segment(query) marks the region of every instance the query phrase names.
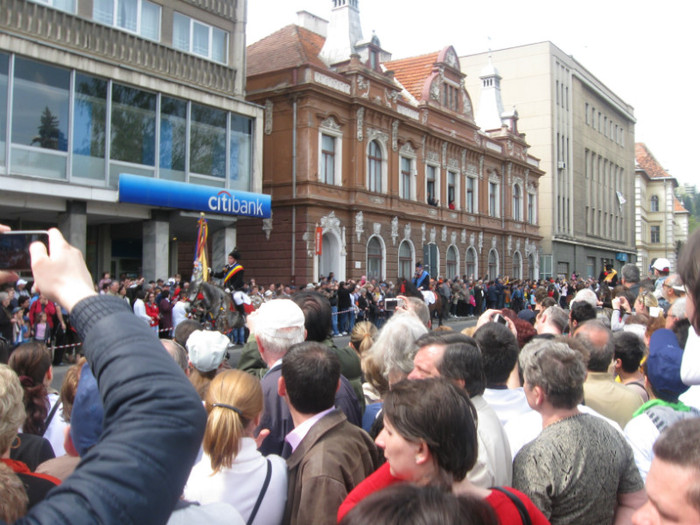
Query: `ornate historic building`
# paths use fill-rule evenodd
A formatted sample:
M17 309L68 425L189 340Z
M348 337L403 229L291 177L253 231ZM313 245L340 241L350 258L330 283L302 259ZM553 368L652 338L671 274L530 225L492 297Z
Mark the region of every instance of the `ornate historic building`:
M671 270L675 272L680 246L686 242L688 237L688 223L689 213L675 195L675 190L678 186L678 181L664 170L645 144L639 143L635 144L636 161L635 193L637 262L644 276L654 259L661 257L668 259L671 264Z
M194 241L198 211L207 210L207 192L237 198L236 192L261 192L262 109L245 101L245 0L36 0L0 0L0 221L20 230L59 226L70 241L83 250L92 273L102 272L142 274L148 278L167 277L178 271L188 274L193 260L183 253ZM235 216L209 213L215 261L225 261L225 253L235 246ZM138 183L127 198L122 174L136 175Z
M517 114L505 115L496 129L486 133L476 125L470 96L465 88L458 55L452 47L418 57L393 61L376 36L364 41L361 33L357 0L333 0L330 22L300 11L298 24L285 27L248 47L247 82L248 100L264 106L263 191L272 195L272 218L261 221L250 221L238 227L238 243L252 272L261 282L280 281L304 285L332 272L338 280L362 277L394 280L413 275L416 262L422 261L434 276L537 276L540 238L537 223L538 185L542 172L517 129Z

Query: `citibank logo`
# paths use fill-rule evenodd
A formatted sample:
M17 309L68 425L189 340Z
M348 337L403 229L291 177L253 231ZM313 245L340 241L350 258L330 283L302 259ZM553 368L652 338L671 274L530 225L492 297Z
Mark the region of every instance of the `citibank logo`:
M252 216L263 217L263 202L259 199L240 199L231 195L228 191L222 190L217 195L209 197L208 202L209 210L213 212L238 214Z

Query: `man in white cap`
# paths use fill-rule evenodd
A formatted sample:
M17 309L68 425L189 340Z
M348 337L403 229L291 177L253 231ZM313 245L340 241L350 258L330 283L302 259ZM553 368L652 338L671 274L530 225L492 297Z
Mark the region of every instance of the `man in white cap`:
M289 408L283 398L278 395L278 381L281 376L282 361L289 348L295 344L303 342L306 338L305 320L304 311L291 299L276 299L262 304L260 308L248 316L248 327L254 335L260 354L268 369L261 381L264 399L263 415L257 431L268 435L258 448L263 455L277 454L287 458L291 453L291 448L285 441L285 436L294 429L294 424ZM340 387L335 395L335 405L347 415L352 414L357 402L351 384L341 375Z
M663 284L670 273L670 261L666 258L661 257L656 259L655 259L651 266L651 270L655 279L655 290L654 295L659 299L662 295Z

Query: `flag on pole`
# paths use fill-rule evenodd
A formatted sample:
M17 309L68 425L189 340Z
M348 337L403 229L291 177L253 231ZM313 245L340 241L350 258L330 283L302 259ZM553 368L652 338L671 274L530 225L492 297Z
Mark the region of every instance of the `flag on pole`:
M203 213L201 213L198 223L198 230L193 267L194 267L192 279L194 281L200 280L206 283L209 279L209 274L206 250L207 246L208 228L207 222Z

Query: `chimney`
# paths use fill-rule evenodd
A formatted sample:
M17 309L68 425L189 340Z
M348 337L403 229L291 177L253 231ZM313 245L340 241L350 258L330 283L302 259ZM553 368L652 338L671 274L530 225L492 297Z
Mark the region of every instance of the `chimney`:
M306 29L323 37L327 37L328 25L328 21L305 10L297 11L297 25Z

